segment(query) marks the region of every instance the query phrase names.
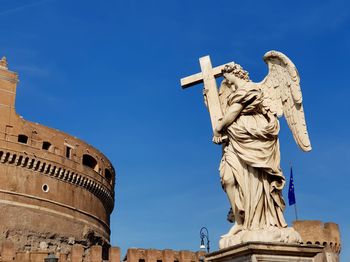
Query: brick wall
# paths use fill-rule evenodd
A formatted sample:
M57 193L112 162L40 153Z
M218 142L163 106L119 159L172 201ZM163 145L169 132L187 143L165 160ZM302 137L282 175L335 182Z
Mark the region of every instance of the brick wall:
M58 252L55 254L59 262L120 262L120 249L117 247L110 247L108 256L109 255L107 260L103 260L102 251L102 246L94 246L84 251L83 245L76 244L72 246L70 251L66 254L61 254ZM0 261L3 262L44 262L44 260L48 255L48 251L16 251L13 243L9 241L3 241L0 246Z
M197 252L193 252L185 250L180 251L176 251L169 249L161 250L151 249L132 248L128 249L126 257L124 258L124 262L198 262L204 258L205 252L203 251Z

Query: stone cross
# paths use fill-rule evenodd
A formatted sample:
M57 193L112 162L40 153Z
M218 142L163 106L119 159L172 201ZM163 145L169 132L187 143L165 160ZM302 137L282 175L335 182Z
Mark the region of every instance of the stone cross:
M222 76L222 70L226 64L212 68L211 60L209 56L204 56L199 59L200 65L202 72L186 77L181 79L181 85L183 89L187 88L200 83L204 83L204 89L203 93L205 97L207 105L211 120L213 132L216 127L219 120L223 117L223 113L220 104L217 85L215 79ZM230 64L235 64L231 62Z

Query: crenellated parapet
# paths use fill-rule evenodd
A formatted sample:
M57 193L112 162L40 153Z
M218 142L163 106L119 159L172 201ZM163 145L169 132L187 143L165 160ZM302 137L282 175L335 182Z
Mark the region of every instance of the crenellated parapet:
M112 262L120 262L120 251L119 247L110 247L104 251L101 246L96 245L92 246L88 249L85 249L82 245L78 244L71 244L67 252L63 252L59 251L51 252L44 246L39 250L31 251L17 251L13 242L9 241L3 241L0 246L0 261L7 262L13 261L16 262L43 262L46 258L50 257L57 258L59 262L93 262L97 261Z
M315 245L320 245L324 247L324 255L328 257L332 257L333 260L329 261L338 261L341 248L341 241L339 228L338 224L330 222L324 223L318 220L299 220L293 222L293 228L300 234L304 244Z
M197 262L204 261L204 255L207 253L203 251L194 252L186 250L177 251L170 249L159 250L155 249L131 248L130 248L129 248L125 257L123 260L125 262L151 262L155 261L160 262Z

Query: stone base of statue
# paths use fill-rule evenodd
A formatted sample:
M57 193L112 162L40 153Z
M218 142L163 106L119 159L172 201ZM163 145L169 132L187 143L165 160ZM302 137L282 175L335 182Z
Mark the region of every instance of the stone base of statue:
M250 242L249 242L225 248L215 252L210 253L205 256L205 262L257 262L261 261L268 262L319 262L323 261L321 257L322 255L323 247L318 245L287 244L283 243Z
M233 234L231 232L221 237L219 244L219 248L221 249L248 242L260 242L275 243L279 243L294 244L301 243L302 241L301 237L298 232L293 229L295 228L290 227L284 228L272 227L268 229L248 230L242 230ZM235 230L235 227L232 229Z

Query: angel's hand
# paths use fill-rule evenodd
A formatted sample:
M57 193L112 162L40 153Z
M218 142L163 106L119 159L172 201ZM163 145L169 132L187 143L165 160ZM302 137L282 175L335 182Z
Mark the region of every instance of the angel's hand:
M218 127L214 129L213 134L213 142L216 144L222 144L223 140L224 141L223 137L221 133L221 130L218 129ZM219 124L218 126L220 126Z
M222 135L221 134L215 135L215 132L212 140L215 144L222 144L223 140Z

